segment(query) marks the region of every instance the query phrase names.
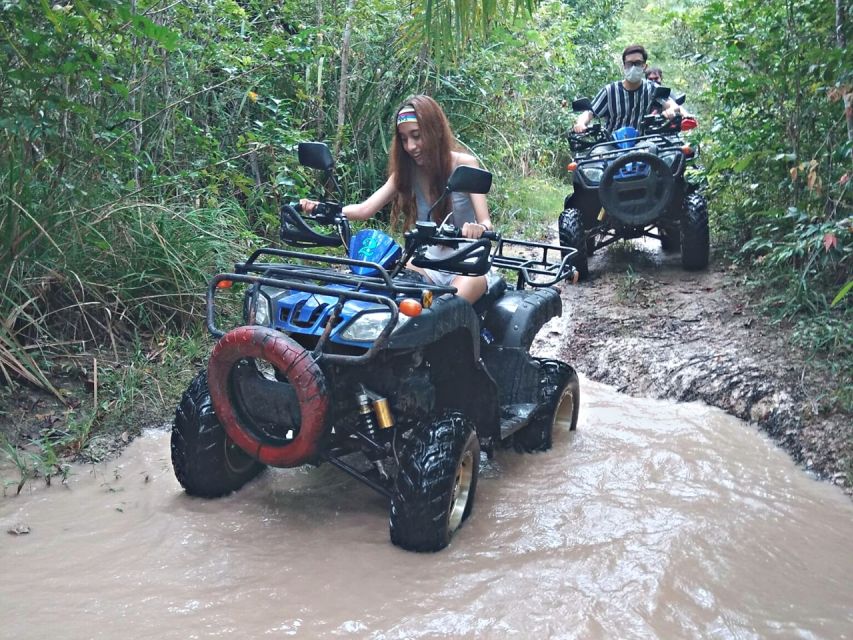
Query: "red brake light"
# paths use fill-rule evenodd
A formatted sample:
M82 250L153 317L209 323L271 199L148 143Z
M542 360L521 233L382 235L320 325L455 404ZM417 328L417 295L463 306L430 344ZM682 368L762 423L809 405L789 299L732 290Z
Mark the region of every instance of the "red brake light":
M680 127L682 131L686 131L694 129L698 127L698 122L693 118L684 118L681 122L681 127Z

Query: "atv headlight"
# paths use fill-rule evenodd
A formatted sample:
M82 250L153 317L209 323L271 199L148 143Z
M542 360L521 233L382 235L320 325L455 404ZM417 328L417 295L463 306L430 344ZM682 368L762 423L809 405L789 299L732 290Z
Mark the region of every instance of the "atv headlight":
M585 179L588 183L599 183L603 175L603 169L598 166L592 166L588 167L585 167L580 170L583 175Z
M376 340L391 319L391 311L377 311L362 314L356 317L354 321L342 331L340 335L343 339L356 342L371 342ZM403 314L398 314L398 320L395 330L398 329L408 322L410 318Z
M661 154L661 158L670 168L674 165L677 159L681 152L679 151L672 151Z
M257 296L254 313L254 324L262 326L270 326L271 315L270 310L270 300L262 293ZM250 319L251 317L251 306L253 302L251 297L249 301L250 309Z

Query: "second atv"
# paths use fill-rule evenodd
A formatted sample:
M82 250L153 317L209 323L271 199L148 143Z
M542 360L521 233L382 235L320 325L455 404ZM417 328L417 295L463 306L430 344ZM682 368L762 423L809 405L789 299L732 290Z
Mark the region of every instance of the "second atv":
M681 249L681 265L688 270L704 269L709 262L709 231L707 202L695 183L689 179L687 171L696 158L696 149L685 143L680 133L697 127L693 118L678 118L671 122L653 112L644 117L641 132L629 126L618 129L609 136L598 122L584 134L570 134L569 142L576 159L568 166L573 172L573 192L565 198L564 209L559 217L559 235L561 244L575 248L574 264L582 278L588 276L588 259L594 252L619 240L646 236L659 239L665 252ZM589 98L582 98L571 103L574 111L592 110ZM658 87L658 101L669 97L670 88Z

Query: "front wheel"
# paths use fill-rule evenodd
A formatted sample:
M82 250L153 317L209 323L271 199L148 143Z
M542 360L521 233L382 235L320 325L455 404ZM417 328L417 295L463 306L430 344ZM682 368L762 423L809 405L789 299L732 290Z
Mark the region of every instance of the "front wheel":
M390 522L391 543L411 551L428 552L441 550L448 545L453 534L470 514L473 507L479 468L480 448L477 435L471 423L459 413L450 413L432 424L416 430L402 454L391 505Z
M189 495L208 498L224 496L240 488L259 474L265 467L234 444L218 419L211 404L206 371L202 370L185 391L177 408L171 436L171 456L175 474L179 482Z
M540 405L535 416L528 425L513 435L513 446L520 452L548 451L553 445L553 427L558 421L569 425L569 430L575 430L577 425L579 402L579 382L577 374L571 366L560 361L547 359L539 359L541 370L539 388L539 399Z
M560 214L559 221L559 236L561 245L575 249L576 253L572 258L572 264L578 272L580 278L586 278L588 275L588 263L587 246L581 213L578 209L570 208L565 210Z
M699 270L705 268L709 261L709 225L707 207L707 203L704 197L694 192L685 198L681 224L681 256L682 266L688 270Z

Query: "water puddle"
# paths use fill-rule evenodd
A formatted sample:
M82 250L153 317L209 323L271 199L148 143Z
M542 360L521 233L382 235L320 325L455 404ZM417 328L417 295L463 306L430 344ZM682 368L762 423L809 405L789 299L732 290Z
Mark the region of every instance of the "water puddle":
M29 527L29 534L0 536L0 599L3 638L145 638L284 637L425 638L429 637L540 638L849 638L853 632L853 507L838 489L810 479L766 439L727 414L702 406L630 398L583 379L579 431L558 430L553 451L530 456L502 450L482 471L474 514L443 553L424 555L401 551L389 544L387 506L381 498L332 467L270 471L235 495L212 501L188 498L180 491L169 462L169 434L153 430L133 443L119 460L104 466L76 468L66 487L28 484L20 496L0 499L0 528Z

